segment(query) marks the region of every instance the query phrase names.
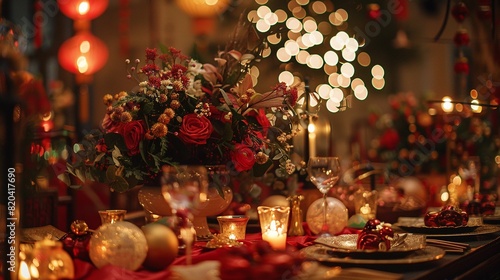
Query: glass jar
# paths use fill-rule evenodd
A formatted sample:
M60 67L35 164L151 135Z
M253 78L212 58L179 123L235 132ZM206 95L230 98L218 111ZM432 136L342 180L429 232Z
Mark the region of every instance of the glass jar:
M39 279L74 279L74 267L73 262L70 256L63 248L62 242L47 239L35 243L34 256L33 262L37 267L39 275Z

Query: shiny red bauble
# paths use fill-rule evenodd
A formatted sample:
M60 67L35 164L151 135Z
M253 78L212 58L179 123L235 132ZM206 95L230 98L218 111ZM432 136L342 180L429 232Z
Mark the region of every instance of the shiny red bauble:
M454 18L457 22L462 23L468 15L469 13L469 11L465 3L460 1L452 8L451 13Z
M469 66L468 62L466 58L460 58L455 62L454 69L455 73L459 73L468 74L469 72Z
M466 30L465 29L461 29L455 34L454 39L454 41L455 45L459 47L468 45L470 41L470 37Z

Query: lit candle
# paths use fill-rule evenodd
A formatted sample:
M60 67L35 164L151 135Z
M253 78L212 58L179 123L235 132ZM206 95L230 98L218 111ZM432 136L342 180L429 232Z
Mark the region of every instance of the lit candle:
M245 216L241 215L229 215L227 216L218 216L217 219L219 223L220 229L220 233L226 235L229 239L234 240L245 240L246 226L249 218Z
M270 244L273 249L280 250L284 250L286 247L286 240L287 234L283 232L283 228L281 227L277 227L276 222L276 221L272 220L269 227L262 235L262 239L270 243Z
M26 280L31 279L31 277L27 263L25 261L21 261L20 265L20 269L18 279L21 280Z

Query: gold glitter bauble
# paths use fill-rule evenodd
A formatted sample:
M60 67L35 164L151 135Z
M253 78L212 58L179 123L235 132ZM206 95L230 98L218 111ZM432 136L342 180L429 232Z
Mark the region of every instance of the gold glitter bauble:
M330 234L333 235L337 234L343 230L347 226L348 216L348 211L344 204L339 200L335 198L331 197L327 197L327 214L326 221L328 225ZM323 212L324 210L323 197L313 202L309 207L306 213L306 221L310 229L314 234L318 234L321 230L323 222L324 216Z
M146 237L140 228L129 222L124 221L120 221L115 223L105 224L99 227L90 239L89 250L89 255L91 260L98 269L109 264L133 271L138 269L144 261L146 257L148 249Z
M142 227L142 229L146 238L148 246L148 251L147 256L143 264L147 268L153 270L162 270L169 266L175 259L178 253L178 245L179 245L177 237L171 229L164 225L156 223L152 223Z
M77 235L81 235L86 234L89 228L86 222L82 220L75 220L71 225L70 227L71 231Z

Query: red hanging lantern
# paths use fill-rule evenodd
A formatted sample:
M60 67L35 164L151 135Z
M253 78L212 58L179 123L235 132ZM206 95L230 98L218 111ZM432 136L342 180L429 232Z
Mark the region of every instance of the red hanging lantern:
M229 5L230 0L177 0L176 3L179 7L189 15L193 17L203 17L201 18L212 17L221 14L226 10Z
M108 5L108 0L57 0L60 11L70 18L74 20L91 20L101 15L106 9Z
M108 51L106 45L98 38L87 31L83 31L78 33L63 43L60 48L58 54L58 59L61 66L68 71L77 74L90 75L101 69L106 63L108 56Z

